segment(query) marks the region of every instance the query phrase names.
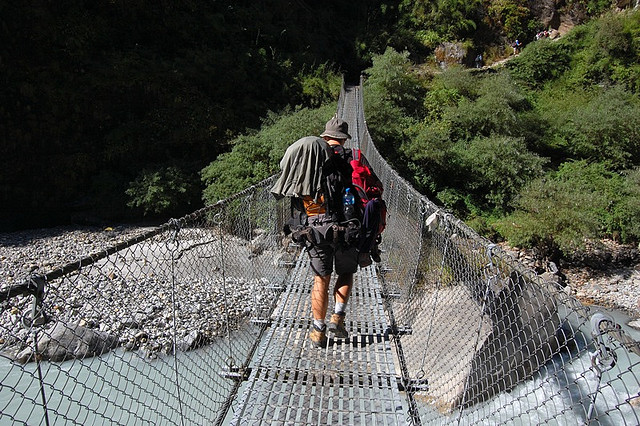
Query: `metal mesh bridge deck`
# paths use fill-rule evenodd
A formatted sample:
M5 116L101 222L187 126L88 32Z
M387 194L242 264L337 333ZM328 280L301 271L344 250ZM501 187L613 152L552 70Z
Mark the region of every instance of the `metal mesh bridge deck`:
M354 284L348 306L345 326L349 332L349 339L334 339L330 333L326 350L313 347L308 336L311 325L311 290L313 279L305 252L297 260L291 280L280 296L259 349L251 365L251 373L241 398L232 408L236 415L232 423L238 425L276 424L299 425L351 424L382 425L394 425L405 424L407 413L407 399L399 390L400 379L396 372L396 360L394 346L390 338L390 325L385 311L381 285L373 266L362 269L354 276Z

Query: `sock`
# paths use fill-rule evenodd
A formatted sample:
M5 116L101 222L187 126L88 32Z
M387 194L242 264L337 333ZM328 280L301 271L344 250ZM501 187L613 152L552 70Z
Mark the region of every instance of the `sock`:
M346 304L347 303L344 303L336 302L334 310L334 313L343 315L345 314Z
M325 322L324 320L314 319L313 322L314 327L315 327L319 330L323 330L325 327Z

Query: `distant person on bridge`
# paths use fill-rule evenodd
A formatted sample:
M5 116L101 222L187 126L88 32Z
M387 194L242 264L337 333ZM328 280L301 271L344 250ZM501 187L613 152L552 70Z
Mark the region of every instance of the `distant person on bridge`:
M304 243L310 257L310 263L314 276L311 298L313 321L310 340L317 347L324 348L327 344L327 331L332 332L336 338L347 339L348 335L345 325L346 306L353 286L353 276L359 265L363 267L371 265L370 248L361 244L361 222L364 209L356 187L352 183L352 150L343 146L350 137L347 123L341 119L334 117L326 123L324 132L318 137L312 136L304 137L289 146L280 164L283 172L271 191L277 199L288 195L292 201L292 219L288 225L294 239ZM329 324L324 324L329 304L328 293L334 266L337 277L333 291L335 306Z

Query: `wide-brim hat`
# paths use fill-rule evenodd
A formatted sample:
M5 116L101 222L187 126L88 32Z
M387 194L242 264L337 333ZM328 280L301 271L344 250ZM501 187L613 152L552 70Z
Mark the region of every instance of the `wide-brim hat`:
M348 132L348 123L343 120L336 117L334 117L326 123L324 132L319 137L331 137L340 140L346 139L350 139L352 137Z

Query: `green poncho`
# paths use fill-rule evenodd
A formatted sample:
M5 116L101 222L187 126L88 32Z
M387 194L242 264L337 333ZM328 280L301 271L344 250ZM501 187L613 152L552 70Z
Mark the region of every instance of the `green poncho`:
M324 164L331 155L331 151L329 146L324 139L313 136L308 136L298 140L288 147L280 163L282 173L272 188L271 193L278 199L285 197L297 197L310 196L316 200L321 189L322 175L322 168Z

